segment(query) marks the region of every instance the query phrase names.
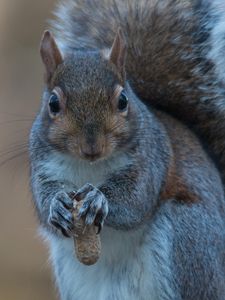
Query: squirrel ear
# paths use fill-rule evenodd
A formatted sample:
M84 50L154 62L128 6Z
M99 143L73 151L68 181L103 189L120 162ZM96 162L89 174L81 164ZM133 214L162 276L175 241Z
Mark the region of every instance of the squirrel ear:
M43 35L40 46L40 51L41 57L46 69L46 77L45 79L47 83L49 82L58 65L62 63L63 62L63 58L53 37L51 33L51 32L46 30Z
M111 49L109 55L109 61L111 61L117 68L121 75L124 81L125 79L125 65L126 55L127 49L125 39L121 29L119 28L118 30Z

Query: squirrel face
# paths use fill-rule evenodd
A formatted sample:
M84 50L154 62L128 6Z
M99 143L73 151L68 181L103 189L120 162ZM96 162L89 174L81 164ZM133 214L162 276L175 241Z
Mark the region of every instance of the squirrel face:
M132 138L135 124L134 111L132 108L132 99L133 95L128 88L124 87L125 83L123 64L121 53L113 53L114 57L110 61L110 55L112 55L113 47L107 58L103 52L84 52L76 51L63 59L52 36L47 33L48 41L49 45L46 46L45 35L42 42L41 54L46 67L46 77L47 91L44 95L42 114L43 121L42 123L45 128L48 141L58 149L89 161L94 161L108 157L116 151L127 146ZM119 63L116 59L120 59Z

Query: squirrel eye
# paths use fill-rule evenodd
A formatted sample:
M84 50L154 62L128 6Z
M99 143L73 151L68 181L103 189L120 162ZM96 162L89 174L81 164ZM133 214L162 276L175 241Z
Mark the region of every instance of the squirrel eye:
M118 109L121 111L125 111L127 109L128 103L128 99L124 90L123 90L120 95L118 103Z
M53 92L54 93L51 93L49 100L49 106L51 113L56 114L60 112L60 103L59 98L57 94Z

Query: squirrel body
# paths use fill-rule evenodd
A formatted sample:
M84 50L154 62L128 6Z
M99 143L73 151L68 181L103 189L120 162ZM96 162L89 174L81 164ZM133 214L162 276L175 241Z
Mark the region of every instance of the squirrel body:
M176 200L172 198L165 200L166 195L152 217L140 221L139 225L132 222L129 226L129 220L125 220L125 214L121 213L122 223L118 214L118 223L104 227L101 234L102 248L102 255L96 265L89 267L81 265L74 257L73 241L54 234L43 228L44 235L49 242L52 262L54 267L57 285L62 299L100 299L167 299L223 299L224 290L219 286L223 286L223 265L216 265L217 270L220 274L216 273L215 264L219 256L218 252L224 245L224 220L221 215L221 209L224 210L224 199L221 181L217 170L205 153L198 141L189 130L172 118L157 112L164 124L171 126L169 134L172 140L172 133L176 139L173 147L177 154L178 161L184 164L180 164L180 174L187 183L187 192L191 189L198 198L192 203L186 202L186 198ZM50 155L46 152L46 162L42 159L43 166L38 168L43 175L39 178L48 178L50 185L49 189L54 192L50 183L57 181L62 182L61 189L67 191L82 187L87 181L96 186L103 184L108 172L113 173L127 167L131 162L125 153L108 161L97 162L93 164L83 161L78 161L70 156L55 152ZM193 273L198 263L198 252L204 258L208 269L201 268L193 278ZM216 239L214 248L209 256L207 244L211 248L211 238ZM43 227L46 228L46 221L43 210L41 214ZM210 281L210 290L206 291L204 282L208 282ZM142 203L137 197L138 206L142 209ZM214 282L210 279L213 274L217 277ZM183 261L183 257L189 259L188 263ZM207 271L209 277L204 276ZM175 256L178 251L181 255ZM44 193L49 193L48 188ZM179 152L183 158L179 158ZM188 279L190 286L186 284ZM197 151L192 150L197 147ZM37 199L41 199L40 194Z
M222 178L215 161L208 155L214 153L222 163L223 157L213 152L215 144L205 140L209 148L209 154L202 142L205 132L201 130L205 116L204 111L198 129L196 124L193 131L184 106L183 114L177 116L185 100L198 111L197 101L200 94L194 93L190 98L191 91L203 90L198 80L194 85L195 74L188 46L192 45L190 33L200 34L201 24L195 28L197 17L190 13L190 8L202 13L203 9L198 8L200 1L138 1L84 1L74 0L65 2L59 10L64 26L59 22L54 25L59 30L56 41L49 31L45 32L41 44L41 56L45 66L45 87L40 111L32 127L30 138L31 183L36 208L44 236L48 241L57 284L62 300L91 299L105 300L128 299L152 300L171 299L220 300L225 299L225 202ZM74 256L74 246L71 238L73 229L72 202L69 196L71 191L76 191L84 202L80 210L80 216L85 217L86 225L94 224L101 229L102 254L96 264L88 267L81 265ZM157 47L151 52L139 52L141 31L149 40L140 47ZM126 39L130 37L136 52L132 52L129 44L127 49L125 40L120 30L111 38L119 24L123 29ZM169 105L177 119L160 110L159 102L165 100L165 111ZM146 29L146 21L150 22L155 34L155 39ZM160 40L171 50L160 49ZM171 39L177 45L172 56ZM164 74L158 71L153 62L165 70ZM175 60L183 57L187 65ZM185 18L194 22L182 24ZM175 38L178 28L181 40ZM182 115L187 125L181 123ZM133 60L133 68L131 54L136 55ZM175 55L178 48L180 56ZM206 38L203 31L202 39Z
M224 209L224 196L220 176L213 163L205 153L197 139L190 131L178 122L160 112L155 112L163 124L170 127L168 134L174 142L173 149L176 153L180 168L178 176L183 178L187 185L187 194L190 190L198 197L191 202L190 197L180 199L171 198L166 200L166 194L160 201L153 216L141 221L140 224L122 224L105 225L101 232L102 254L96 265L89 267L81 265L74 257L74 247L72 239L63 238L57 234L50 232L43 220L43 234L49 244L52 263L54 267L56 282L60 291L61 299L97 299L101 300L112 299L224 299L224 265L218 261L219 251L223 251L225 241L224 234L224 227L225 223L222 213ZM103 184L107 174L122 170L132 161L125 154L107 161L97 162L93 164L83 161L77 161L72 157L57 152L46 156L47 162L40 169L50 181L60 181L64 183L63 190L67 191L82 187L87 181L96 186ZM199 260L204 259L204 265L199 268ZM137 197L138 206L142 208L142 202ZM210 280L213 273L216 280ZM209 246L213 253L208 254ZM206 282L211 287L207 290Z

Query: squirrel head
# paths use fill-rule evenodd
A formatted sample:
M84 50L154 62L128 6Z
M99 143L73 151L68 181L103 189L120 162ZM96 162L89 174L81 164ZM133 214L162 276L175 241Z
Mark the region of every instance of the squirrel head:
M119 29L110 51L72 51L64 57L60 51L52 35L49 31L45 32L41 42L40 52L45 68L45 77L46 89L44 93L41 114L45 135L49 142L58 149L89 161L107 158L116 151L126 147L132 139L136 124L135 117L136 111L135 107L134 95L125 80L125 69L126 47L123 36Z

